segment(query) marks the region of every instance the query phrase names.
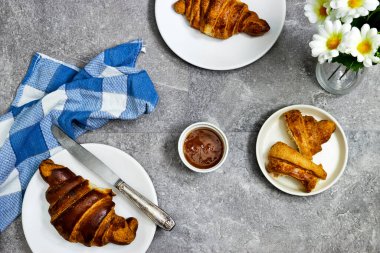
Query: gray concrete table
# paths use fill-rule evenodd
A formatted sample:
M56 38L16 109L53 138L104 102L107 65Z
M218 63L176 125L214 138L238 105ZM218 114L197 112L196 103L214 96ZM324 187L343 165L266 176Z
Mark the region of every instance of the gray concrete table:
M146 69L154 82L161 99L157 110L151 115L129 122L115 121L93 133L86 134L79 141L104 143L121 149L138 159L150 176L156 189L160 205L173 215L178 225L171 233L158 230L148 252L380 252L380 101L379 67L372 68L362 84L347 96L337 96L326 93L317 84L314 72L316 60L311 57L308 43L316 29L309 24L303 13L304 0L289 0L284 30L274 47L259 61L238 70L219 72L204 70L190 65L180 59L166 46L159 33L154 19L154 0L71 1L32 1L10 0L0 2L0 112L4 113L12 100L16 89L26 71L32 53L37 51L68 62L81 65L106 48L139 37L145 39L147 46L147 53L139 58L138 65ZM268 116L276 110L290 104L310 104L325 109L338 119L347 134L349 146L349 160L344 176L329 190L314 197L294 197L278 191L263 176L256 161L255 152L255 143L259 129ZM217 123L226 132L231 145L230 154L224 166L216 172L205 175L194 173L185 168L177 154L177 140L182 130L190 124L201 120ZM0 237L0 252L30 252L23 233L20 216Z

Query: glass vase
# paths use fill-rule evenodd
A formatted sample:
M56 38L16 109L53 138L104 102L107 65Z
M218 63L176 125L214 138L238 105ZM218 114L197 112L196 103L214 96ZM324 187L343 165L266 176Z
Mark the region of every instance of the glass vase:
M316 70L316 77L319 83L322 88L330 93L338 95L342 95L347 94L350 92L361 83L364 77L366 72L366 68L363 68L356 72L350 69L348 69L344 66L338 63L325 63L323 64L317 63Z

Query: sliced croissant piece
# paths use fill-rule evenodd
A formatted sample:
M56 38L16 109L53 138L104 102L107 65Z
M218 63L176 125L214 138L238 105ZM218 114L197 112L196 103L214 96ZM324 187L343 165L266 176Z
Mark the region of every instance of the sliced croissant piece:
M243 3L238 0L178 0L173 6L174 10L179 14L185 15L191 26L196 29L209 36L221 39L226 39L237 33L245 33L252 36L256 36L261 35L269 31L270 27L266 21L259 18L255 12L249 10L247 4Z
M290 176L296 179L305 187L305 191L307 192L311 192L315 187L319 179L312 174L307 171L296 166L295 165L280 159L275 158L271 157L273 158L269 158L269 162L266 168L268 172L274 174L276 177L278 174Z
M292 110L285 113L284 114L286 124L290 135L293 139L298 147L301 154L302 154L311 160L313 155L314 155L322 150L322 144L328 141L335 130L336 126L334 122L327 120L316 121L312 116L302 116L301 112L297 110Z
M336 126L334 122L329 120L323 120L319 121L315 120L312 116L303 116L306 128L309 135L309 141L311 153L314 155L322 150L322 146L321 145L327 142L335 131L336 130Z
M48 211L51 217L51 223L63 238L71 242L78 242L88 246L102 246L108 243L124 245L129 244L135 239L138 226L138 221L134 218L125 219L117 215L114 210L115 204L112 200L114 194L111 189L106 189L96 188L90 185L89 181L84 179L80 176L75 175L71 170L63 166L56 164L51 160L45 160L40 164L39 169L41 177L50 185L46 193L46 198L50 206Z
M324 179L326 179L327 175L322 165L317 165L307 158L286 144L281 142L276 142L271 148L269 152L269 159L271 158L275 158L280 159L289 163L292 164L298 168L301 168L308 171L313 174L319 178Z

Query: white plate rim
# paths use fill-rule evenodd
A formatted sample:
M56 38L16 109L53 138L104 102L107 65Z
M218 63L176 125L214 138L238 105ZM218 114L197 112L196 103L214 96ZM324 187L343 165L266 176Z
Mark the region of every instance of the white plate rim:
M86 148L96 147L102 149L102 148L106 148L113 149L118 152L121 152L132 161L137 164L142 168L141 172L147 179L150 183L153 189L153 193L151 201L155 204L158 205L158 201L157 194L152 181L149 175L143 167L137 160L127 153L122 150L112 146L104 144L98 143L83 143L82 146ZM28 192L29 186L29 184L25 192L22 205L22 211L21 215L22 220L22 224L24 235L29 247L32 252L38 252L33 250L31 245L29 241L31 240L28 236L25 229L25 225L24 225L27 221L25 220L25 216L23 215L25 206L24 203L25 203L24 199L26 199L29 194ZM157 228L158 227L154 226L154 230L151 237L147 242L146 246L147 245L145 249L143 249L143 252L146 252L150 246L154 238ZM65 149L63 149L58 152L49 158L50 159L55 159L53 158L63 152L68 151ZM29 183L30 183L33 179L34 178L39 176L38 173L39 173L38 168L32 177ZM87 250L91 248L85 247L86 251Z
M255 57L245 62L227 67L217 67L207 66L193 61L185 58L182 54L174 49L173 48L169 42L168 44L167 38L163 35L162 30L159 19L157 18L158 6L158 2L162 2L164 0L156 0L155 3L155 18L158 29L162 39L163 39L166 44L171 50L173 52L179 57L186 62L190 63L190 64L204 69L220 71L239 69L253 63L258 60L266 54L274 45L277 41L283 30L285 22L286 16L286 0L282 0L284 5L284 8L282 13L281 28L276 35L274 40L270 43L268 47Z
M323 192L327 190L333 186L340 178L343 174L347 164L348 158L348 145L346 135L338 121L329 113L322 109L311 105L297 104L299 105L294 105L288 106L278 110L271 115L264 123L260 129L257 139L256 144L256 156L258 164L262 172L268 181L274 186L278 189L282 191L291 195L300 196L312 196ZM344 154L344 159L343 163L342 168L339 173L332 182L323 188L309 193L298 191L291 191L284 187L280 184L275 181L266 170L265 165L265 161L263 161L260 155L260 145L263 141L263 131L268 127L272 120L281 115L285 112L290 110L294 110L296 109L301 110L304 108L314 110L320 112L328 117L336 124L337 128L342 134L345 151Z

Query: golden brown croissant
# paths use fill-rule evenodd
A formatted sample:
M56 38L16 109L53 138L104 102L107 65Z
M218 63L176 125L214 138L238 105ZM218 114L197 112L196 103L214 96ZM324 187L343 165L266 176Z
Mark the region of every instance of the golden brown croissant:
M301 112L297 110L292 110L285 113L284 114L285 119L290 135L293 139L297 145L300 152L302 154L311 160L313 155L321 151L322 149L321 145L329 140L332 134L335 130L336 126L334 122L327 120L316 121L312 116L302 116Z
M307 158L286 144L281 142L276 142L271 148L269 152L269 159L272 158L276 158L287 162L288 163L293 164L295 167L304 169L313 174L317 177L322 179L326 179L327 175L322 165L317 165Z
M269 161L269 162L266 168L268 172L273 174L275 176L280 175L278 174L290 176L300 181L305 188L306 192L311 192L315 187L319 179L307 171L302 169L298 167L293 164L283 160L271 157L270 156Z
M266 21L259 18L255 12L249 10L247 4L243 3L238 0L179 0L172 6L177 13L185 15L191 26L196 29L209 36L221 39L226 39L235 34L242 32L252 36L256 36L261 35L269 31L270 27Z
M51 223L56 229L62 237L71 242L78 242L88 246L102 246L108 243L113 243L123 245L130 244L135 238L138 225L138 221L133 217L126 219L116 214L114 209L115 203L111 200L114 195L111 189L104 189L96 188L90 185L89 181L84 179L80 176L75 175L71 170L63 166L55 164L52 160L45 160L39 165L39 170L42 178L50 185L46 193L46 198L50 205L48 210L51 217Z

